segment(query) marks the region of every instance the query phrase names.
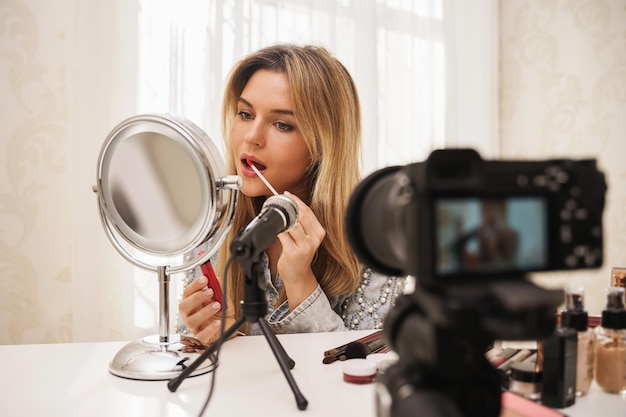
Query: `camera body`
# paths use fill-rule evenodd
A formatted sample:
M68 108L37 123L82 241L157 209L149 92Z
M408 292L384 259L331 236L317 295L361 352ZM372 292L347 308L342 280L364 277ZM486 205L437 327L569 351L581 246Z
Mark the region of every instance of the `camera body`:
M393 276L414 275L424 284L433 283L481 282L522 275L530 272L595 268L603 263L603 238L602 219L606 188L604 176L597 168L594 160L557 159L536 161L510 160L483 160L476 151L469 149L445 149L432 152L426 161L399 167L391 167L375 172L359 184L348 205L346 225L350 244L361 261L381 273Z
M362 263L387 276L414 276L416 289L399 297L385 319L382 335L399 356L398 362L387 370L377 385L377 413L379 417L409 417L419 410L425 415L455 417L496 417L500 415L501 377L485 357L485 350L496 340L540 340L553 334L556 324L556 310L563 300L563 290L541 288L526 279L531 272L596 268L603 263L603 240L602 217L607 183L593 160L554 159L534 161L512 160L483 160L476 151L469 149L446 149L432 152L425 162L382 169L365 178L353 192L346 212L346 232L351 246Z

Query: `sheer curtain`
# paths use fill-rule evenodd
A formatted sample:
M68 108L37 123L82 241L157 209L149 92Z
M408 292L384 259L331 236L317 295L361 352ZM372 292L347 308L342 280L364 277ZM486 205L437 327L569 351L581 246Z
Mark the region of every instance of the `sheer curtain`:
M73 302L71 310L73 341L124 340L156 333L157 314L153 306L158 300L156 294L157 287L156 278L147 279L137 275L136 269L119 255L107 239L99 220L96 195L91 191L96 182L96 169L100 149L106 137L117 123L137 113L137 28L138 4L124 0L112 0L107 2L90 3L78 1L66 5L68 49L67 75L68 127L68 151L70 163L71 194L68 202L72 225L72 265Z
M95 173L97 152L108 131L122 119L138 113L175 112L197 123L221 148L221 136L219 119L221 98L227 73L238 58L256 49L278 42L310 43L325 46L346 65L356 81L363 110L364 148L361 157L364 175L385 166L420 161L433 149L448 146L472 146L491 156L497 154L497 0L460 1L446 0L186 0L138 0L134 3L120 0L93 7L77 6L75 29L81 71L75 70L73 150L78 172ZM75 273L74 340L128 339L157 332L157 279L129 265L112 249L94 216L75 216ZM76 212L95 211L95 196L76 200ZM93 185L90 178L76 178L74 186L82 192ZM171 309L176 310L175 294ZM85 56L93 60L85 64Z
M139 52L139 105L142 111L171 111L184 115L199 124L217 143L221 143L219 117L223 84L230 68L239 57L261 47L278 42L311 43L327 47L346 65L356 81L363 109L364 145L362 158L364 174L387 165L421 161L432 149L447 146L473 145L489 152L493 151L496 114L496 0L482 0L470 6L463 1L433 0L284 0L196 1L139 0L141 6Z

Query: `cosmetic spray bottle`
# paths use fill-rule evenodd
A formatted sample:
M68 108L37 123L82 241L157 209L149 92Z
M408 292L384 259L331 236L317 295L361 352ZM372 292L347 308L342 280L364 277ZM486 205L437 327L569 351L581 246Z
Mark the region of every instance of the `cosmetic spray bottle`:
M596 338L595 377L597 383L604 391L612 393L626 394L626 310L624 305L626 301L623 287L611 287L606 290L607 298L606 308L602 312L601 326L596 327Z
M592 382L594 373L595 342L596 340L595 333L592 329L588 327L588 314L585 310L584 305L584 288L580 287L565 287L565 308L561 313L561 327L572 328L577 331L577 337L578 341L577 346L576 383L576 396L582 396L586 395Z
M565 408L574 404L576 400L576 381L577 347L578 342L577 333L574 329L559 326L555 330L552 336L541 341L542 363L542 372L541 403L549 407L556 408Z

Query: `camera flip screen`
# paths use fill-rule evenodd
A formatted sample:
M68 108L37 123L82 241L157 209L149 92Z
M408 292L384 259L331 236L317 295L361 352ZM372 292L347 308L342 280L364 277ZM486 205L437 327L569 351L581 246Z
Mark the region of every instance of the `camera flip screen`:
M463 197L455 197L435 198L434 202L435 275L442 276L470 274L502 274L543 270L549 266L548 215L548 205L544 197L536 196L508 196L495 198Z

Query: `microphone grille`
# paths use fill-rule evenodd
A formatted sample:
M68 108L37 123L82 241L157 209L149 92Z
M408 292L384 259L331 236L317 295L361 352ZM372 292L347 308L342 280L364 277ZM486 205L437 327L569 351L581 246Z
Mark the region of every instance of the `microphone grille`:
M291 198L283 194L271 196L264 202L263 206L263 210L269 209L271 207L280 209L285 215L287 219L287 223L285 231L287 231L294 227L298 220L299 215L299 211L296 202Z

